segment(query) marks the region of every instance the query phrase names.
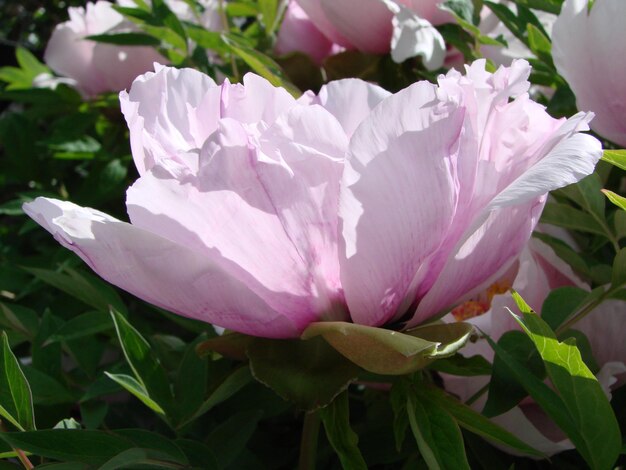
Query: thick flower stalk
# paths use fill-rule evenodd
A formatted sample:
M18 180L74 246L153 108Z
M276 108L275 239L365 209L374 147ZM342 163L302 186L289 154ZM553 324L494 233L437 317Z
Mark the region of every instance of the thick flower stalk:
M504 276L488 289L454 309L451 315L446 318L450 321L461 320L475 324L495 341L507 332L521 328L507 309L517 313L517 307L508 289L513 288L534 308L539 310L552 289L567 286L573 286L588 289L567 264L559 258L548 246L537 240L531 240L517 261ZM611 300L603 303L573 327L586 335L598 368L594 371L605 392L610 396L611 390L623 385L626 380L626 344L623 340L623 301ZM572 443L531 398L525 398L516 407L492 419L497 423L546 455L551 455L575 447ZM460 377L443 374L445 388L465 401L479 393L489 382L489 376ZM469 344L460 352L465 356L481 355L490 361L494 360L494 351L483 338ZM478 410L484 407L488 395L484 393L471 405Z
M68 202L42 198L24 205L25 211L106 280L164 309L251 335L278 338L298 337L312 322L335 320L371 326L396 324L411 328L446 312L459 301L493 283L517 259L538 220L548 191L574 182L591 173L603 150L596 139L583 133L591 116L582 112L569 120L552 118L527 95L530 66L522 60L488 74L483 60L468 66L465 76L452 70L436 84L419 82L393 95L360 79L327 83L317 96L308 93L298 100L254 74L246 74L242 84L216 83L197 71L162 67L137 79L128 93L120 93L122 109L129 125L133 157L141 176L126 193L130 224Z
M554 25L552 36L553 45L552 50L554 62L559 73L565 78L575 95L578 109L593 111L596 115L592 125L593 129L604 137L622 146L626 146L626 71L626 66L621 58L626 54L626 31L623 27L623 20L626 16L626 2L619 0L596 0L592 3L587 0L566 0L563 4L561 12Z

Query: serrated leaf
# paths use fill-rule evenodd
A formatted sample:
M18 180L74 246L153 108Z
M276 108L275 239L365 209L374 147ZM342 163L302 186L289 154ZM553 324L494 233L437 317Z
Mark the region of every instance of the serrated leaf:
M106 376L118 384L136 397L149 408L159 414L165 415L164 410L155 401L151 399L143 385L134 378L124 374L113 374L108 372L104 372Z
M34 412L33 408L31 391L28 383L22 371L18 360L11 350L6 332L2 331L2 345L0 349L0 415L3 417L17 428L22 431L35 429Z
M328 406L319 411L326 433L328 440L338 456L342 466L344 469L365 470L368 468L358 447L358 436L351 428L349 420L349 405L348 394L345 392L340 395Z

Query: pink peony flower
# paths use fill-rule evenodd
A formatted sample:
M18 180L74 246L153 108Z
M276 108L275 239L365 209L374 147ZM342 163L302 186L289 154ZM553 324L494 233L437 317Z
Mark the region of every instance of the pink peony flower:
M69 7L70 20L56 26L45 50L44 60L56 73L74 80L77 87L84 96L91 97L106 91L119 91L128 88L137 76L151 69L154 62L166 63L166 59L159 54L154 48L142 46L122 46L100 43L84 39L86 36L127 31L131 25L117 12L112 7L112 3L102 0L92 3L87 3L85 7Z
M278 33L275 48L275 52L280 55L287 54L291 52L301 52L307 55L317 64L320 65L325 58L342 50L341 47L335 44L324 35L313 23L302 8L297 4L295 0L290 0L288 7Z
M596 132L622 146L626 146L626 70L622 59L626 53L626 33L622 24L626 14L626 3L622 0L596 0L591 6L588 0L566 0L563 4L561 12L554 25L552 36L553 42L552 50L554 62L558 71L566 80L575 94L578 108L582 110L592 110L596 115L592 127Z
M454 318L476 324L496 341L506 332L520 329L518 324L506 309L518 312L509 290L512 286L538 312L551 290L566 286L588 288L575 274L567 264L555 255L551 248L539 241L532 239L524 250L518 260L505 275L488 289L455 308L447 320L454 322ZM626 379L626 344L623 340L624 328L624 303L620 301L607 301L573 327L585 334L589 340L594 357L600 368L596 376L609 396L611 388L622 384L624 380L618 381L618 376ZM530 445L548 456L575 447L532 399L526 398L518 406L492 419ZM443 374L445 388L466 401L490 382L488 376L462 377ZM474 343L470 343L460 351L465 356L481 355L492 362L495 353L484 339ZM479 410L484 406L487 397L486 393L471 406Z
M413 326L445 311L467 295L494 282L519 255L534 228L549 190L569 184L592 172L602 152L599 141L583 133L591 116L580 113L569 120L555 120L527 96L529 65L522 60L491 75L481 60L468 67L466 75L453 71L439 79L439 85L419 81L394 95L361 80L342 80L325 85L317 96L306 94L298 100L254 74L245 75L243 84L224 83L221 87L200 72L162 67L137 79L129 92L119 94L130 130L132 153L141 176L126 193L130 224L68 202L38 198L23 209L108 281L168 310L248 334L279 338L296 337L312 322L338 319L375 327L399 321Z
M416 55L423 56L427 67L434 70L442 65L445 52L442 36L431 26L453 21L453 15L438 8L443 0L296 0L318 29L324 33L329 40L348 49L357 49L366 53L384 54L392 51L395 60L399 62Z

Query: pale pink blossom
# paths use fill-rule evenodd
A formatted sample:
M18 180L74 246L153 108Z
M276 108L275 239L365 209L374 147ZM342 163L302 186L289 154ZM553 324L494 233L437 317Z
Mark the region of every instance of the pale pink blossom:
M127 88L137 76L151 69L154 62L166 63L166 59L153 48L144 46L121 46L95 42L84 38L88 36L120 32L128 32L131 25L117 12L112 8L113 4L103 0L99 0L94 3L88 2L85 7L70 7L68 11L70 19L56 26L45 50L44 59L47 65L59 75L74 80L78 89L86 96L90 97L106 91L119 91Z
M396 51L395 55L399 61L407 58L410 50L415 55L425 56L425 63L432 69L440 67L443 59L439 60L445 50L440 47L443 41L439 33L431 26L453 21L453 15L439 8L443 0L296 0L319 30L323 32L331 41L348 49L356 49L369 53L383 54ZM433 55L438 59L435 63L431 59Z
M519 255L536 224L548 191L575 182L592 171L602 152L598 140L578 132L587 129L588 114L556 121L528 97L530 66L522 60L491 74L479 60L462 75L454 70L439 79L439 85L421 81L393 95L361 80L343 80L326 84L317 96L308 93L298 100L254 74L245 75L242 85L225 82L221 87L200 72L162 67L137 79L129 93L120 93L122 109L129 125L133 157L141 176L127 192L127 205L132 225L71 203L40 198L24 206L26 212L109 281L146 300L174 312L248 334L271 337L297 337L312 321L343 320L376 327L398 321L412 326L448 310L467 295L495 282Z
M449 321L459 320L468 321L475 324L495 341L508 331L521 329L509 311L520 313L508 289L514 288L534 310L540 311L544 301L552 289L567 286L573 286L589 289L564 261L557 257L550 247L537 240L531 240L518 259L508 272L488 289L459 306L445 319ZM572 327L582 332L587 336L595 359L600 368L596 373L598 380L610 398L612 388L622 384L626 378L626 344L623 340L624 332L624 301L607 301ZM532 399L527 398L514 408L492 419L530 445L548 456L575 447ZM490 381L488 376L462 377L443 374L445 388L465 401L482 389ZM491 362L494 357L494 351L483 338L469 344L460 352L465 356L481 355ZM485 393L471 405L479 411L485 405L487 394Z
M623 26L623 22L626 17L626 3L622 0L597 0L591 4L588 0L566 0L563 4L561 12L554 25L552 36L552 51L554 62L558 71L567 81L575 95L578 109L593 111L596 115L592 127L597 132L608 139L622 146L626 146L626 64L623 59L626 54L626 31Z
M287 54L293 52L301 52L307 55L317 64L321 64L324 59L330 55L340 52L343 48L335 44L322 33L314 24L303 9L299 6L295 0L291 0L286 11L278 33L275 48L275 52L280 55Z

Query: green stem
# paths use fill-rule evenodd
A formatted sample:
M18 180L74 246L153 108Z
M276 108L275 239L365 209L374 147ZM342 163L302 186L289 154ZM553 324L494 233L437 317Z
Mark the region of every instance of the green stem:
M320 424L321 421L319 412L305 413L300 447L300 453L298 465L298 470L315 470L316 466L316 461L317 447Z

